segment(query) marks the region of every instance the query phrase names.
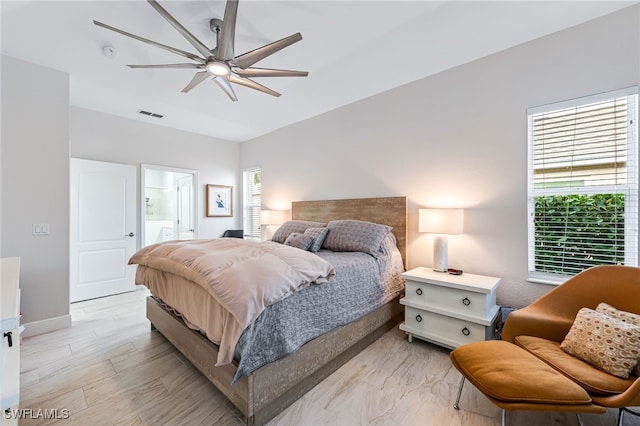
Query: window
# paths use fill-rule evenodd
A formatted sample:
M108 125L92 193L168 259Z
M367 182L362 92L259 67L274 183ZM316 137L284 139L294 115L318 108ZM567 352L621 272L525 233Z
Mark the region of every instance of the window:
M607 264L638 265L638 152L637 119L638 90L632 88L531 109L528 112L528 140L529 150L528 173L528 258L530 279L558 283L591 266Z
M243 226L246 239L261 239L260 222L261 198L261 168L254 168L243 172L243 189L244 196L243 209Z

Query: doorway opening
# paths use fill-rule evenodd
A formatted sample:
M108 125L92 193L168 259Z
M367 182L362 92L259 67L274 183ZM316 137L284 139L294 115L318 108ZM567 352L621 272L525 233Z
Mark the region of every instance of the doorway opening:
M181 239L188 240L196 238L197 233L196 208L196 202L197 172L192 170L180 169L170 167L142 164L141 169L141 184L142 188L141 213L143 226L141 228L142 233L141 244L144 246L165 241Z

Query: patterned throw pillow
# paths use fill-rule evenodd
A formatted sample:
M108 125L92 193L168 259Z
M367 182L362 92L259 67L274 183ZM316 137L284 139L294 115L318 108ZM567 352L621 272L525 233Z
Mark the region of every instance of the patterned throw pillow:
M640 326L640 315L633 313L619 310L612 306L605 303L601 303L596 307L596 311L602 313L611 317L625 322L633 325ZM633 374L640 377L640 360L633 371Z
M294 232L299 233L304 233L307 228L314 227L323 227L326 225L322 223L310 221L290 220L281 225L274 233L271 239L272 241L280 243L284 243L289 235Z
M324 242L323 247L329 250L337 251L360 252L368 253L376 257L381 256L381 244L386 235L390 232L392 228L386 225L376 224L371 222L355 220L335 220L328 223L329 232Z
M571 355L575 356L601 370L627 380L631 371L636 365L640 357L640 327L624 322L588 308L581 308L570 330L561 344L560 348Z
M307 235L299 233L291 233L287 238L284 243L284 245L292 246L305 251L309 249L313 242L313 238Z
M313 228L307 228L304 232L305 235L308 235L313 238L313 242L309 250L314 253L319 251L326 237L329 232L329 229L325 227L321 228L311 227Z

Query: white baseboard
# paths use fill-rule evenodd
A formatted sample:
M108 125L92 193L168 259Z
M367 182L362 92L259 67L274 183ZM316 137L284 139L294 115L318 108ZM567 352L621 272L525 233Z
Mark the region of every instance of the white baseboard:
M72 323L71 315L66 315L64 316L56 317L38 321L22 324L25 328L22 334L24 337L28 337L47 333L61 329L67 328L71 327Z

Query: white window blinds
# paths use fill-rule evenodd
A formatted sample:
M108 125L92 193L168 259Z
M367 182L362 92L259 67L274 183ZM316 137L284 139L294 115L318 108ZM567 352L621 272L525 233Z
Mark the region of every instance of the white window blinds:
M245 237L253 239L261 239L260 221L261 199L261 168L256 168L247 170L243 173L244 193L244 207L243 222Z
M637 87L528 110L529 146L529 275L533 278L544 278L559 281L592 266L606 264L638 265L638 188Z

